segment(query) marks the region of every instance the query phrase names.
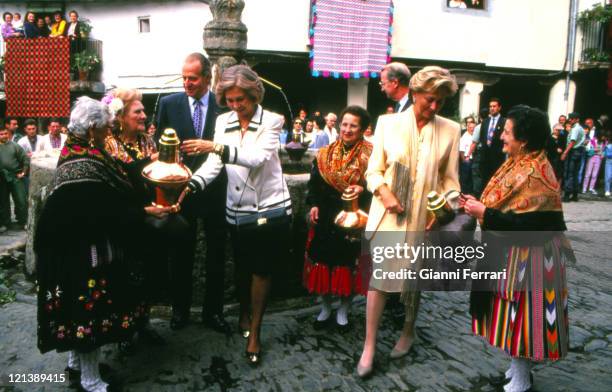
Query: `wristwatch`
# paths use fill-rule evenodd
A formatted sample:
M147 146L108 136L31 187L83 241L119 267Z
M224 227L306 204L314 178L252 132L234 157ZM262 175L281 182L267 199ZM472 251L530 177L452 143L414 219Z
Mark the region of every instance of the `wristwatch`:
M219 156L220 157L223 155L224 149L225 146L223 144L215 143L213 148L213 152Z

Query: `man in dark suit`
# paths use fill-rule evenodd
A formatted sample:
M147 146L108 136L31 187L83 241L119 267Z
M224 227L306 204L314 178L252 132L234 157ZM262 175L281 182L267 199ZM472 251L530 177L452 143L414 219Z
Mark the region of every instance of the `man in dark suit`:
M410 70L405 64L398 62L392 62L384 66L381 71L381 79L379 83L382 92L390 99L396 102L394 108L394 113L402 112L408 109L412 104L409 93L409 83L411 76Z
M208 186L207 191L185 200L181 213L188 222L190 227L188 238L180 245L175 258L171 262L171 285L173 300L173 314L170 325L172 329L181 329L188 323L192 297L192 274L197 238L197 218L203 219L206 242L206 256L205 265L206 283L202 319L204 324L219 332L229 333L230 329L223 317L224 275L226 230L224 213L226 196L227 177L224 172ZM219 113L214 94L209 91L211 76L211 66L209 60L201 54L195 52L187 57L182 70L184 93L177 93L165 97L161 100L157 122L158 126L156 141L166 128L173 128L182 142L192 139L213 140L216 118ZM183 161L194 173L206 159L207 153L193 156L185 156Z
M505 125L506 119L500 115L502 107L501 102L498 98L491 98L489 101L489 115L481 124L478 132L474 132L472 145L470 151L472 153L474 169L477 174L473 180L474 194L479 197L494 173L502 164L505 161L506 157L502 150L503 144L500 137Z
M408 109L411 105L409 85L411 74L409 69L405 64L398 62L392 62L385 65L381 71L379 84L382 92L386 95L387 98L395 102L393 113L399 113ZM405 309L403 304L399 302L400 295L390 295L388 298L387 311L391 313L394 322L398 328L402 328L405 318Z

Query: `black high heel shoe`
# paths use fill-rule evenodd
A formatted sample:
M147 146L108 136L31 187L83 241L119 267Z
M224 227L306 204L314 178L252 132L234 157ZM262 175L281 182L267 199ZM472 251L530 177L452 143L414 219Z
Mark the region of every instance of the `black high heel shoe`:
M254 367L258 366L261 362L262 355L262 351L261 348L259 352L252 352L246 351L245 354L247 359L247 363L251 366Z

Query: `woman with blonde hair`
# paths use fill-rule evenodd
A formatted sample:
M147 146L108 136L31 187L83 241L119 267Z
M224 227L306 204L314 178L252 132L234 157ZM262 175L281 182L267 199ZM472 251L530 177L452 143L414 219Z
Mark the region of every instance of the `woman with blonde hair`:
M454 77L448 70L435 66L428 66L416 73L411 79L409 84L414 104L404 112L380 116L375 133L374 148L365 174L368 189L376 196L372 199L365 237L371 241L371 248L383 244L390 245L391 238L397 243L417 246L422 243L427 224L427 195L431 190L443 194L451 190L460 190L458 175L460 127L457 123L437 115L447 98L455 94L458 88ZM357 374L363 378L372 373L377 333L382 313L389 293L402 293L401 301L406 307L405 323L398 340L390 355L393 360L408 354L416 337L414 326L421 294L416 289L416 280L384 279L384 275L377 272L399 272L407 270L417 271L420 267L420 260L398 259L385 259L374 265L366 307L366 332L363 351L357 367Z

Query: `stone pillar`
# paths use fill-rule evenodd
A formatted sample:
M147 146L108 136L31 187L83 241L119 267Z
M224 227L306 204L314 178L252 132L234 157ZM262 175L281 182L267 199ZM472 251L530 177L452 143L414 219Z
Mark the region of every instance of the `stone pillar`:
M348 79L347 90L347 105L358 105L367 108L368 87L368 83L369 79L365 78L354 79L350 78L352 79Z
M213 16L213 20L207 23L204 30L204 48L213 66L213 76L212 87L215 88L216 82L225 68L235 64L241 62L246 53L247 43L247 28L241 20L241 15L243 11L245 4L244 0L211 0L209 4L209 8Z
M563 114L566 115L574 110L575 97L576 93L576 84L574 81L570 81L569 92L567 99L565 99L566 79L560 79L552 87L549 94L548 111L549 120L551 125L552 126L557 123L559 115Z
M484 85L482 82L474 81L466 81L464 86L460 89L459 104L459 110L461 119L474 114L476 120L477 120L479 109L480 111L480 93L483 91Z
M32 156L30 170L28 213L27 233L25 263L26 272L30 275L35 274L36 261L33 246L34 234L43 203L46 197L46 187L50 182L55 172L59 154L36 153Z

